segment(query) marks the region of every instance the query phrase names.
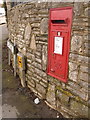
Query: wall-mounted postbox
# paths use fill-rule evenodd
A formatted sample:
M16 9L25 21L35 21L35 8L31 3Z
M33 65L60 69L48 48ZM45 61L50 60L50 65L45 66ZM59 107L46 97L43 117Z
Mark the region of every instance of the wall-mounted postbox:
M67 82L68 68L68 58L69 54L70 40L71 27L72 21L72 7L65 7L63 8L54 8L50 9L50 14L49 25L49 29L48 46L48 63L47 70L48 74L64 82Z

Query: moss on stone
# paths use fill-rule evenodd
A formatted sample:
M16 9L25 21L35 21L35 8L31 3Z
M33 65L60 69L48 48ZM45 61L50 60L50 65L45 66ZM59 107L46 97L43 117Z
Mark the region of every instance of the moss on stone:
M77 96L75 96L71 93L70 92L63 89L59 86L58 87L57 85L56 90L60 90L62 92L76 101L85 105L88 106L88 104L79 97Z
M69 92L64 90L59 86L57 86L56 89L59 90L65 94L70 97L74 95Z

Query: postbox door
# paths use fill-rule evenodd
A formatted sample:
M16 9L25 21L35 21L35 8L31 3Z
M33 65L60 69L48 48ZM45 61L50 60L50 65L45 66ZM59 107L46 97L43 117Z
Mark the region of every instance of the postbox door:
M51 41L50 46L49 53L50 51L50 59L49 64L50 62L49 67L49 74L52 75L52 76L57 78L65 82L68 80L66 80L67 76L67 64L68 60L67 62L68 58L67 60L68 54L68 32L66 31L52 31L51 34L52 34L50 40ZM59 35L58 37L58 33L60 33Z

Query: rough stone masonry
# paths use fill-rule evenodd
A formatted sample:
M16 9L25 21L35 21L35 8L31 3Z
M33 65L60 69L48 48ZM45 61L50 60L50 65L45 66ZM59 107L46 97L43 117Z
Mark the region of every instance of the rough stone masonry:
M8 10L8 20L9 38L12 42L16 41L17 47L19 52L20 52L25 56L27 60L27 65L26 63L27 70L25 75L26 79L27 86L41 99L45 100L46 103L50 106L58 111L67 118L73 118L71 117L80 118L88 118L88 113L89 105L90 101L88 97L88 80L90 73L89 75L88 68L88 61L90 58L90 42L88 36L88 29L89 25L88 22L89 20L88 11L90 7L88 2L64 2L39 2L41 3L35 2L27 2L29 3L20 4ZM69 58L68 83L64 83L59 80L48 75L47 75L46 71L47 65L47 56L48 34L48 29L49 9L52 8L56 8L65 7L65 6L69 7L73 6L73 16L72 27L71 38L70 51ZM13 53L12 55L12 65L13 63ZM17 67L17 74L18 72L18 65Z

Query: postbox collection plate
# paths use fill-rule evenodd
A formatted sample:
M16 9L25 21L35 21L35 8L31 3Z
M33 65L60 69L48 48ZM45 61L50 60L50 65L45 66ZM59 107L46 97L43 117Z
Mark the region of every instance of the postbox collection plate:
M48 44L48 60L47 71L48 75L49 75L58 79L64 82L67 82L68 81L67 77L68 79L68 60L69 56L70 42L71 27L72 21L72 7L66 7L62 8L56 8L50 9L49 27L49 31Z
M62 54L62 50L63 42L63 38L61 37L55 37L54 42L54 53L59 54L63 55Z

